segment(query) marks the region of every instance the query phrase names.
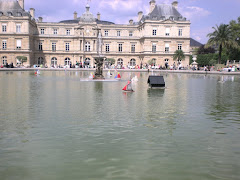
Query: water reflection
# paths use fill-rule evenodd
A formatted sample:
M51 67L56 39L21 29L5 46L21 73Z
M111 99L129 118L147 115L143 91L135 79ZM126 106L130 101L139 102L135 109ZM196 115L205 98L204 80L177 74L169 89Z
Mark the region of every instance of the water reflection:
M225 82L221 84L217 82L223 77L214 75L198 75L162 73L166 83L166 89L149 89L147 83L148 73L130 73L131 76L137 76L140 81L133 83L134 93L123 93L122 89L129 77L129 72L121 73L123 81L115 82L82 82L78 79L88 77L90 72L48 72L43 71L40 76L34 76L33 72L15 72L11 73L0 72L0 160L0 174L6 179L60 179L112 179L158 179L161 175L162 179L228 179L237 179L240 175L239 171L240 165L239 161L240 155L239 133L240 127L239 78L235 76L233 80L232 76L224 76Z

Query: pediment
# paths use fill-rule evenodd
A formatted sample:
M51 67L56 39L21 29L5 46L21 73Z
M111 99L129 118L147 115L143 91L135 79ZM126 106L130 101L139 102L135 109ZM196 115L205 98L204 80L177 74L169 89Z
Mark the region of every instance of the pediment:
M177 23L173 20L167 19L168 20L163 20L162 23L168 24Z

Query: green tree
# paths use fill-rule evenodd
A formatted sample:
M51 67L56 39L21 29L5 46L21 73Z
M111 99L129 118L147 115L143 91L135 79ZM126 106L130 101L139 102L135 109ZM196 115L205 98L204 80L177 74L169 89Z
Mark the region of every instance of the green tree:
M17 59L20 60L21 64L23 65L24 62L27 62L27 57L25 56L17 56Z
M183 51L181 50L176 50L174 53L173 59L178 61L179 63L180 60L184 60L185 59L185 55Z
M219 51L218 56L218 63L221 64L222 52L224 47L228 48L231 47L236 47L238 46L236 41L234 40L232 35L231 30L228 25L224 24L220 24L220 26L213 27L214 31L214 32L208 34L209 39L206 45L206 47L209 47L214 46L218 47Z
M115 59L113 58L106 58L105 60L108 64L109 65L115 64Z
M240 45L240 18L239 16L238 21L232 20L231 22L230 20L229 27L230 28L233 39L234 40L237 42L238 46L236 49L236 47L234 48L228 48L227 51L228 56L229 54L229 59L231 60L235 60L239 59L240 55L240 47L239 49Z

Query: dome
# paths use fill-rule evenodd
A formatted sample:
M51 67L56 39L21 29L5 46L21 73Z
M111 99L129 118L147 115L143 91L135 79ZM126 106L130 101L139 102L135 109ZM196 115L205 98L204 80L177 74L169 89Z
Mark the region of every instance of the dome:
M89 11L90 7L87 3L86 8L86 12L84 12L80 18L80 22L95 22L95 19L93 14Z

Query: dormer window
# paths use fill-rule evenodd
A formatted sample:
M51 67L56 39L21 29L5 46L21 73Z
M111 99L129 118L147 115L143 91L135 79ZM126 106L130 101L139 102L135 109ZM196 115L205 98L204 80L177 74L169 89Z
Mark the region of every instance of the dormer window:
M21 12L17 12L17 16L20 17L22 16L22 13Z
M8 16L12 16L13 15L12 12L8 12Z
M3 16L3 12L0 12L0 16Z
M157 20L157 16L153 16L153 20Z

